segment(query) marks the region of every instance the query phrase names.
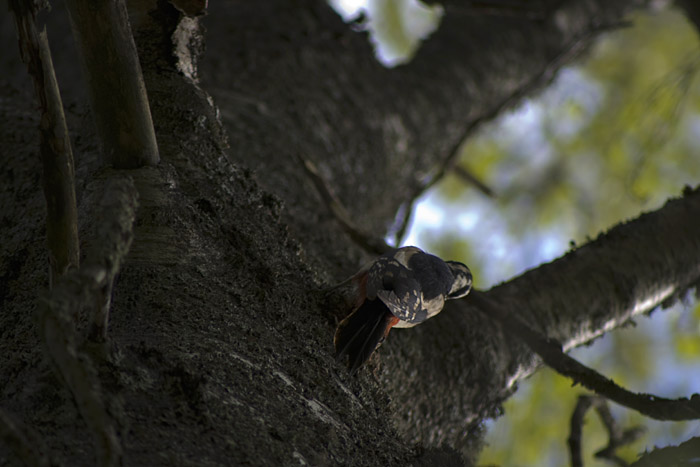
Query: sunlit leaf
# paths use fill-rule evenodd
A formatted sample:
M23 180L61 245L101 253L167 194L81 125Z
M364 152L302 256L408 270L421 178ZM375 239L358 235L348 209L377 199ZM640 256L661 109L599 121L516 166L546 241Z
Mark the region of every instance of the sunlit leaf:
M428 6L416 0L367 0L368 27L379 58L386 66L393 66L404 63L410 60L422 41L426 38L436 29L443 14L442 6L436 5Z

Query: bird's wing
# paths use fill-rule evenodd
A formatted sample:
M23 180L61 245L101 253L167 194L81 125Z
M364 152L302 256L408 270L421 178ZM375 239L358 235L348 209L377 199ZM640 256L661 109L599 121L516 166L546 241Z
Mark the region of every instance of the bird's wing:
M386 306L388 307L392 314L401 320L411 323L419 323L427 319L427 312L423 307L421 294L419 288L417 288L407 290L399 296L393 290L378 290L377 295Z

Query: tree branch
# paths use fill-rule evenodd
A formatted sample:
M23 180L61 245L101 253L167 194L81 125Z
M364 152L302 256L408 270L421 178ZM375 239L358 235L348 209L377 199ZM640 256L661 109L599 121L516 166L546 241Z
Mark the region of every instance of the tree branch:
M698 461L698 454L700 451L700 437L695 437L677 446L671 446L662 448L658 448L648 453L644 453L639 460L632 464L631 467L655 467L662 466L685 467L697 467Z
M608 433L609 438L609 442L607 446L595 453L595 457L609 460L617 463L623 467L627 467L627 463L614 452L619 448L632 443L639 439L647 429L642 426L634 426L626 430L622 430L613 417L609 407L605 400L601 400L596 405L596 410Z
M97 240L94 250L86 265L103 278L93 290L96 295L95 308L91 324L89 338L94 341L100 342L106 339L112 290L114 279L120 268L122 262L129 250L133 237L133 224L138 203L138 194L131 178L117 178L109 181L105 189L97 218L98 225Z
M506 109L521 101L524 97L533 93L535 89L551 81L562 66L570 61L583 50L593 37L604 32L630 26L629 22L619 21L614 23L592 26L573 39L538 73L533 76L521 86L514 90L502 100L470 122L463 130L461 135L447 151L447 156L435 171L423 180L421 184L415 189L409 201L405 203L408 207L405 211L405 217L398 223L401 227L397 231L397 243L403 237L414 205L417 198L441 181L447 173L457 168L457 161L462 153L461 148L467 138L486 122L492 120L499 115ZM490 195L487 191L482 190L485 194Z
M542 335L528 326L526 322L516 314L494 304L483 292L473 291L469 298L470 302L486 315L500 323L506 332L523 340L533 352L539 355L546 364L559 373L572 379L575 384L579 384L623 406L636 410L646 416L659 420L689 420L700 419L700 395L694 394L691 398L667 399L644 393L634 393L622 387L590 368L582 364L563 352L561 344Z
M570 429L570 435L568 441L570 451L572 467L583 467L581 448L582 431L585 415L590 407L594 407L607 431L609 439L608 445L594 455L599 458L606 459L623 467L627 466L626 462L615 454L616 449L636 441L645 431L645 427L635 427L623 431L615 421L605 400L600 397L594 397L583 395L579 398L571 418Z
M460 165L455 165L453 168L454 173L463 180L473 186L483 194L491 198L495 198L496 196L495 192L487 185L483 182L470 171Z

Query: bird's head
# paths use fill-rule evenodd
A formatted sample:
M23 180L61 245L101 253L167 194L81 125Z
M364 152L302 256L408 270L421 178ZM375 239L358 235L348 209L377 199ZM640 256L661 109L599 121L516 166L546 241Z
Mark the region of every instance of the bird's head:
M453 299L458 299L464 297L470 292L472 284L472 275L468 267L462 263L454 261L447 261L445 262L451 270L453 277L453 281L449 292L446 298Z

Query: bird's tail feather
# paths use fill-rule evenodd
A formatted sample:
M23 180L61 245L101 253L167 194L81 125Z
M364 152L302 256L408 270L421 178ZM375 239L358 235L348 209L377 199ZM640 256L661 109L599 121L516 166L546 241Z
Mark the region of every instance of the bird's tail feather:
M369 358L374 351L382 342L396 319L384 304L378 299L373 300L367 300L355 311L341 322L336 332L334 341L336 352L336 359L341 360L347 355L349 360L348 365L351 374L355 373Z

